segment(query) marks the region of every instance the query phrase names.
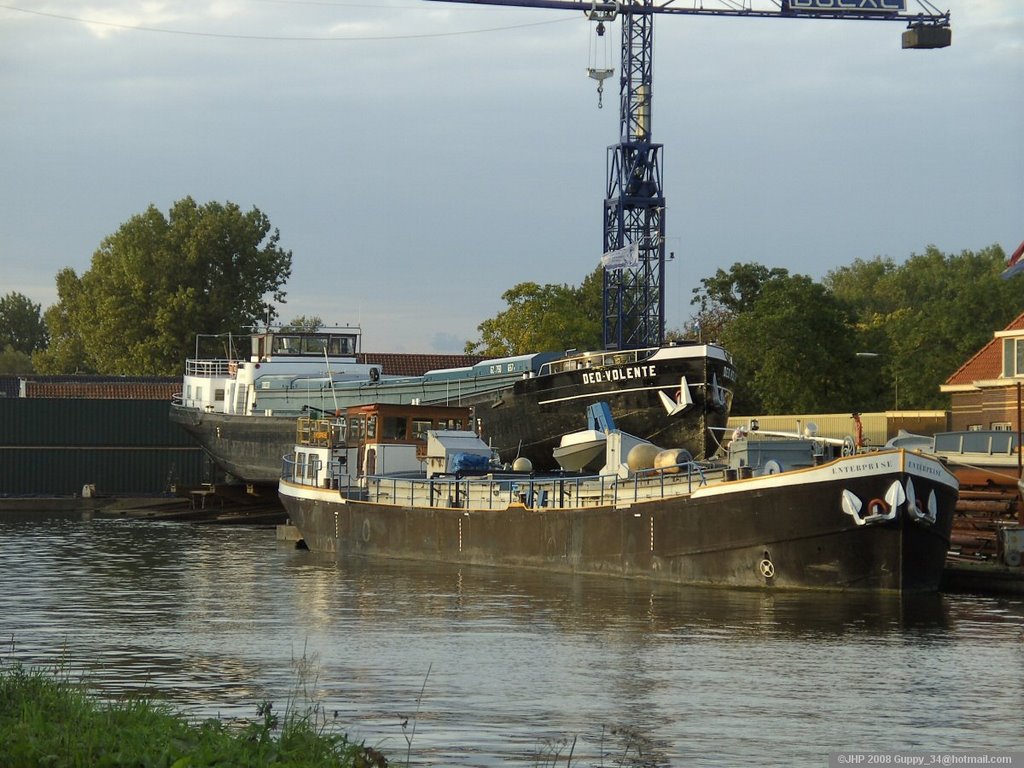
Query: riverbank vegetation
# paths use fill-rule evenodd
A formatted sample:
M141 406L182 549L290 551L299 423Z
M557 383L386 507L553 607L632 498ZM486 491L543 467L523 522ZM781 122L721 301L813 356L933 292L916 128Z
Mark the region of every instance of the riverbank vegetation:
M238 726L215 718L193 723L160 702L138 697L105 703L92 696L87 687L71 680L62 671L47 672L15 666L0 670L0 764L8 768L67 768L115 766L145 766L153 768L256 767L285 766L289 768L386 768L387 759L374 749L350 742L346 736L329 730L318 708L291 709L278 716L269 702L259 705L256 720Z

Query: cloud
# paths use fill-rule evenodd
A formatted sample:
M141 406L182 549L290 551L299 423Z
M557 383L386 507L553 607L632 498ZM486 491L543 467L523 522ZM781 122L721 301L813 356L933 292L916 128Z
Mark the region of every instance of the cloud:
M603 109L597 109L596 84L585 75L592 29L579 13L419 2L95 2L88 6L52 0L30 7L51 16L0 9L0 140L8 148L0 210L6 283L43 304L56 299L38 293L64 265L83 272L102 239L152 202L165 211L181 197L234 202L265 211L296 259L283 316L318 314L328 322L363 317L368 350L425 351L475 338L477 324L504 308L499 296L518 281L579 283L601 254L608 146L618 141L617 77L607 81ZM902 259L932 243L949 252L1020 242L1024 68L1024 7L1015 0L985 0L953 10L953 47L939 51L901 51L902 24L658 17L655 37L654 138L663 144L668 244L676 255L666 275L670 327L688 317L690 292L700 279L737 261L755 261L821 277L827 270L876 253ZM125 26L104 28L57 17L75 17Z

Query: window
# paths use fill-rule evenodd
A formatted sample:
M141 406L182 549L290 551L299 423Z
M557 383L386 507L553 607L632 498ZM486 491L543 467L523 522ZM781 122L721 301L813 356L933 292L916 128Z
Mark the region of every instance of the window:
M354 354L355 341L353 336L330 336L328 350L330 355L339 356L344 355L348 356Z
M321 336L314 336L312 337L304 337L302 340L302 353L319 356L324 354L327 344L327 339Z
M225 390L222 388L216 388L215 391L215 402L223 402L225 398Z
M383 423L383 438L389 440L403 440L406 438L407 426L407 419L404 417L385 417Z
M432 422L429 420L425 420L413 419L413 439L420 441L425 441L427 437L427 431L432 428Z
M1003 378L1024 377L1024 338L1003 338Z
M301 338L297 336L275 336L273 339L273 352L276 354L297 354L301 352Z
M349 423L349 438L355 442L361 440L364 434L364 421L365 417L361 416L353 416Z

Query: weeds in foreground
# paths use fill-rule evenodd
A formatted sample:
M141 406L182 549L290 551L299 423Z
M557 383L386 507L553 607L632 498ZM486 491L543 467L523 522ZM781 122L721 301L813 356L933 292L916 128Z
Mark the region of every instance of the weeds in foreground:
M86 687L75 683L60 671L27 670L19 664L0 671L0 765L10 768L105 766L151 766L155 768L205 768L209 766L289 766L293 768L383 768L388 763L381 753L349 742L347 737L318 729L313 712L292 709L279 720L268 701L258 707L259 720L238 729L215 718L192 724L160 702L139 698L104 704L90 695Z
M590 768L605 768L605 758L611 760L610 765L620 768L663 768L669 764L656 755L651 741L634 729L626 728L618 728L608 731L602 726L600 742L600 762ZM534 768L557 768L563 764L566 768L571 768L578 737L574 737L570 743L567 738L545 741L541 751L534 756ZM605 743L609 736L612 744ZM567 748L569 753L562 757Z
M426 685L432 669L432 662L429 666L421 686L421 690L416 700L416 709L413 718L413 723L411 729L408 726L409 721L406 717L401 724L404 737L407 743L406 764L407 768L411 763L411 754L412 746Z

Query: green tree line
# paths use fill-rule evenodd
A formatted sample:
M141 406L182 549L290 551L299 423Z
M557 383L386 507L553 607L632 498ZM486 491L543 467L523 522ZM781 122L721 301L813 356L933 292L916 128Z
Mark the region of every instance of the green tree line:
M899 264L890 258L861 259L829 272L822 281L755 263L738 263L701 280L692 297L693 312L685 327L668 331L669 339L717 341L732 353L740 376L732 405L735 414L865 411L893 409L946 409L949 402L940 385L1024 309L1022 278L1001 279L1007 256L997 244L980 250L946 255L933 246ZM479 325L480 339L467 343L467 352L497 356L571 348L601 348L601 273L598 269L577 286L521 283L502 295L509 308Z
M683 328L669 330L670 340L718 341L732 353L740 376L734 398L734 414L947 408L940 384L1024 309L1023 278L1001 279L1007 256L997 244L978 250L946 255L933 246L898 263L890 258L861 259L830 272L820 281L756 263L737 263L702 280L693 293L691 315ZM230 332L275 320L291 269L292 253L280 247L280 234L258 208L244 211L231 202L199 204L189 197L174 203L166 215L151 205L102 241L83 275L65 267L56 276L58 302L46 310L18 292L0 298L0 373L178 375L197 335ZM598 267L577 285L522 282L503 293L504 309L478 325L479 338L467 342L465 352L496 357L540 351L602 348L602 271ZM316 327L321 320L302 316L291 322L293 327Z

